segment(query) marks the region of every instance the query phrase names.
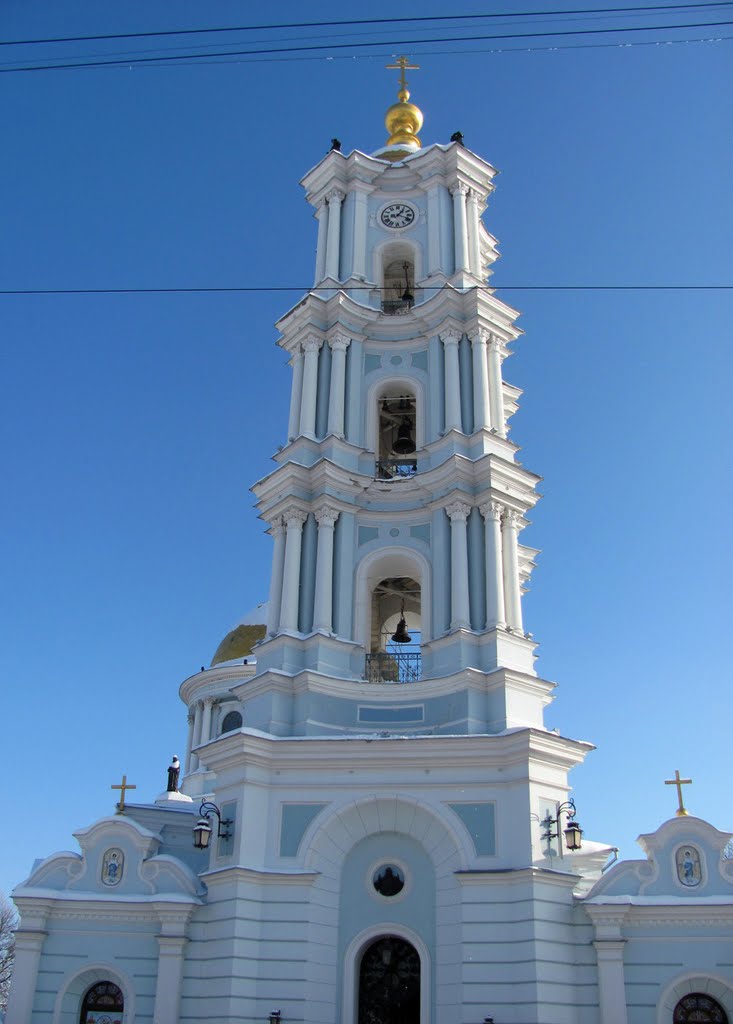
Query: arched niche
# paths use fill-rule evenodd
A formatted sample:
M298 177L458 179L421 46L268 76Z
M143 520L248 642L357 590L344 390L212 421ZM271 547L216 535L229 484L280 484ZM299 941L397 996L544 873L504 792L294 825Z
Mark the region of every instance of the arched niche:
M135 1020L135 995L132 983L118 968L104 963L88 964L69 975L60 985L54 1007L53 1016L53 1024L79 1024L82 1007L86 994L95 986L101 983L111 983L122 992L123 1008L120 1019L122 1024L127 1024Z
M425 393L422 379L400 375L384 377L376 382L368 389L366 403L366 431L367 447L375 453L375 463L399 457L394 451L393 443L399 434L401 425L411 430L416 452L404 454L404 459L416 463L418 451L425 445Z
M409 312L413 305L422 300L422 292L417 287L417 282L422 278L421 251L419 246L405 239L396 239L384 243L375 249L373 273L379 287L382 313L397 315Z
M357 565L356 574L354 638L370 653L375 628L395 628L399 619L402 597L399 591L405 591L405 618L409 615L408 630L414 623L423 643L432 637L432 631L430 599L431 587L430 564L421 553L411 548L396 545L392 547L380 547L365 556ZM384 595L379 613L384 619L377 624L373 620L375 613L375 595L384 581L406 581L393 587L394 595Z

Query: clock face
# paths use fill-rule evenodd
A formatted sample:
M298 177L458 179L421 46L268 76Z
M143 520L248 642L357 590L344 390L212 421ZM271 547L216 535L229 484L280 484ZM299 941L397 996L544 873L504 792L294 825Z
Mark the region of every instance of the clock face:
M412 207L404 203L394 203L387 206L381 213L381 220L384 225L389 228L402 228L411 224L415 218L415 212Z

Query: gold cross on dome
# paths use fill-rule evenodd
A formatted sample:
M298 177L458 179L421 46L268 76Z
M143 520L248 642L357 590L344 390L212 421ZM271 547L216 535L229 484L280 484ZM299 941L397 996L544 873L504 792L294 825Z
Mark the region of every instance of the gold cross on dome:
M665 780L665 785L675 785L677 789L678 800L679 806L675 816L684 816L688 815L688 811L684 807L682 795L682 785L693 783L691 779L684 779L680 778L680 774L678 768L675 771L675 778L671 780Z
M405 90L407 83L405 76L405 69L415 70L420 69L420 66L411 64L409 60L406 56L399 56L394 64L385 66L386 69L393 70L400 70L400 88Z
M117 806L117 814L124 814L125 800L125 791L130 790L137 789L136 785L127 783L127 779L126 774L123 774L121 784L113 784L110 788L121 791L120 800Z

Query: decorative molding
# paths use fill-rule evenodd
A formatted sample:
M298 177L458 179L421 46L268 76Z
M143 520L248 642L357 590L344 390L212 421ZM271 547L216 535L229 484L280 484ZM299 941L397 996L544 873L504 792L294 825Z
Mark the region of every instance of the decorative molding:
M345 198L345 193L337 188L333 188L325 194L325 199L330 205L333 201L340 204Z
M306 354L312 351L318 352L323 344L323 339L314 334L311 334L306 337L302 343L303 350Z
M459 182L450 188L450 193L452 197L458 194L465 196L469 193L470 189L468 185L462 182Z
M285 531L285 523L282 515L278 515L273 518L270 527L270 534L274 537L282 535Z
M502 517L504 525L509 528L519 530L522 525L522 514L513 509L505 509Z
M475 330L470 332L468 335L469 340L471 341L472 345L484 345L489 343L491 336L490 332L484 328L479 327Z
M337 350L345 351L349 346L351 342L351 338L341 333L337 333L327 340L332 351Z
M302 529L303 525L308 518L308 514L305 510L298 508L290 508L283 512L282 517L286 525L287 529L296 528Z
M445 346L452 345L458 345L461 337L460 333L454 330L450 330L442 333L439 336L441 341Z

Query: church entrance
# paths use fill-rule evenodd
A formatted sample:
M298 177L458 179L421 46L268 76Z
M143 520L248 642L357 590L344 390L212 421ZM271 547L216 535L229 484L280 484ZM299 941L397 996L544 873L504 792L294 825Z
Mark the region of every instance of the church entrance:
M396 936L384 936L369 945L362 956L359 977L358 1024L420 1024L420 957L411 944Z

